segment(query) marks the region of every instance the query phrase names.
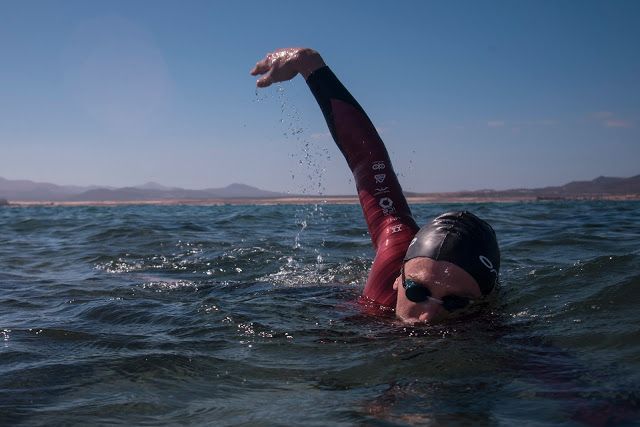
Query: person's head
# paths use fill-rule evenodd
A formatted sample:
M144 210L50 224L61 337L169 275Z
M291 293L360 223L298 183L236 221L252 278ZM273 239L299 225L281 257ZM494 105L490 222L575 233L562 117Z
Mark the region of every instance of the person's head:
M394 283L394 288L397 292L396 316L407 323L423 322L433 322L465 309L478 300L492 292L498 282L500 262L500 254L494 230L489 224L467 211L459 211L442 214L420 229L412 241L405 256L401 273Z

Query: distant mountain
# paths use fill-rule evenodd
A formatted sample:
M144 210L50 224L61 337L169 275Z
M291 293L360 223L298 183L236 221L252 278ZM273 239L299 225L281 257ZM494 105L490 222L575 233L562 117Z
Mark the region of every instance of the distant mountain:
M147 183L133 187L136 188L146 190L170 190L173 188L164 186L163 185L155 182L147 182Z
M83 192L69 197L68 200L73 201L133 201L138 200L142 201L155 200L192 200L215 199L248 198L270 198L287 196L283 193L268 191L242 184L232 184L222 188L213 188L201 190L193 190L163 187L164 189L147 189L139 187L128 187L113 189L96 189Z
M8 180L0 177L0 198L10 200L33 201L136 201L188 199L187 200L242 198L264 198L283 197L288 195L281 193L268 191L242 184L235 183L222 188L210 188L202 190L193 190L169 187L153 182L149 182L140 186L117 188L92 186L88 187L74 186L63 186L47 183L42 183L24 180Z
M629 178L607 177L601 176L590 181L573 181L561 186L552 186L540 188L526 189L527 188L503 190L499 191L495 190L482 190L447 193L449 196L483 198L534 198L543 199L566 198L595 198L599 197L631 195L640 196L640 174ZM414 195L424 196L425 194L411 193Z
M216 194L220 198L257 198L280 197L284 197L289 196L284 193L274 192L263 190L243 184L237 183L232 183L226 187L217 189L208 189L203 191Z
M8 180L0 177L0 199L27 201L141 201L166 200L248 199L292 197L292 195L264 190L243 184L235 183L222 188L211 188L196 190L168 187L152 182L137 186L120 188L92 186L88 187L74 186L63 186L47 183L41 183L25 180ZM467 198L537 198L541 199L595 197L626 195L640 196L640 174L629 178L606 177L602 176L590 181L574 181L564 185L532 189L514 189L501 191L489 190L466 191L449 193L437 193L439 195ZM405 193L409 196L430 196L436 193Z
M581 194L585 195L592 194L640 194L640 174L629 178L606 177L602 176L590 181L574 181L559 187L548 187L537 190L542 194L555 195L564 195Z
M78 194L91 188L92 187L69 186L62 186L54 184L37 182L26 180L10 180L0 177L0 198L4 198L10 200L63 200L71 195Z

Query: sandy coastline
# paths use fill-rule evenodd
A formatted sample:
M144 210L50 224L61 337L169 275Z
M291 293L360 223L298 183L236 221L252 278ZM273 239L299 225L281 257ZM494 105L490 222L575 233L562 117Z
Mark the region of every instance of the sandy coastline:
M308 197L257 198L215 199L182 199L107 201L38 201L10 200L8 206L20 207L37 206L109 206L132 205L199 205L210 206L233 205L284 205L307 204L359 204L357 196L310 196ZM411 196L406 198L410 204L433 203L496 203L566 201L602 200L607 201L640 201L640 194L616 195L579 195L567 197L537 197L533 196L511 197L494 197L460 196L443 194L439 195Z

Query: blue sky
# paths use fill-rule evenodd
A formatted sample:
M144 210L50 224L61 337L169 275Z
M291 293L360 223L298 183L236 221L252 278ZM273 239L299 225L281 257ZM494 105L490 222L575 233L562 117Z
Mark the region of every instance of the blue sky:
M0 176L11 179L27 179L65 184L137 185L149 181L189 188L221 187L236 182L279 191L352 195L354 189L346 164L330 139L321 113L300 76L291 82L256 93L251 67L267 52L278 47L309 46L317 49L369 114L380 131L405 190L427 192L490 188L536 187L604 176L631 176L640 172L640 2L632 1L465 1L443 2L420 1L226 2L202 1L0 1Z

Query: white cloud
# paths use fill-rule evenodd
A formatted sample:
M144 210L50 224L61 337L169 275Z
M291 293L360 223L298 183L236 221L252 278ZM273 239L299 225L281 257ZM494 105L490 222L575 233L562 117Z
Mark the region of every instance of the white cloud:
M498 120L487 121L487 126L490 128L495 128L504 127L506 123L504 122L506 121Z
M590 117L595 121L599 122L603 126L609 128L633 128L634 126L633 122L629 120L619 118L615 113L607 111L597 112L591 113Z
M604 122L604 126L611 128L631 128L634 126L633 125L630 121L626 120L616 119L609 119Z

